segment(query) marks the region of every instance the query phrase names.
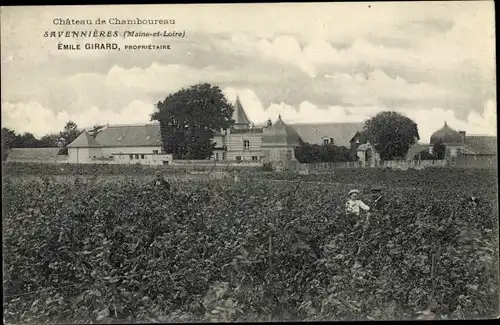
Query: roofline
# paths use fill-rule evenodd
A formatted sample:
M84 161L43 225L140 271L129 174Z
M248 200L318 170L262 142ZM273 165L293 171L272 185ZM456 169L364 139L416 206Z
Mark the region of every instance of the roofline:
M304 122L292 123L286 123L289 125L327 125L332 124L343 125L341 124L349 125L353 125L364 124L364 120L363 122L327 122L309 123Z
M486 137L497 138L497 135L489 135L473 134L466 134L466 138L469 137Z
M149 145L108 145L90 146L68 146L68 148L117 148L136 147L159 147L163 146L160 144L156 145L153 145L147 144Z
M132 124L120 124L106 125L105 128L109 128L126 127L136 127L153 126L160 126L160 123L136 123ZM103 129L104 131L104 128Z

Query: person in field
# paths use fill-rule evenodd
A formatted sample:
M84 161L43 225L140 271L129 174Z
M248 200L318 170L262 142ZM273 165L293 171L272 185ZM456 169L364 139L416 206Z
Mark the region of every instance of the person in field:
M158 171L157 170L155 174L156 176L154 183L154 186L157 187L162 188L166 190L170 190L170 183L166 180L164 178L162 174Z
M356 220L355 228L359 227L360 222L359 218L361 210L367 212L364 227L367 227L369 220L370 212L370 207L358 198L360 193L358 189L354 189L348 192L348 199L345 205L346 211L347 216L352 217Z
M383 198L382 193L382 189L380 188L373 188L371 191L372 195L373 207L375 210L381 210L384 206L386 204L386 200Z

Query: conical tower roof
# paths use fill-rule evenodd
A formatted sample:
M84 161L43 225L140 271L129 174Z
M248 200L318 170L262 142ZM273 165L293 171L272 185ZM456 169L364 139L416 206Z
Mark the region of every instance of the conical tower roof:
M100 147L100 144L86 131L84 131L72 142L66 147L70 147L77 148L96 147Z
M239 99L239 96L237 96L236 101L234 106L235 106L233 114L233 118L235 122L235 127L248 127L251 123L248 118L245 112Z

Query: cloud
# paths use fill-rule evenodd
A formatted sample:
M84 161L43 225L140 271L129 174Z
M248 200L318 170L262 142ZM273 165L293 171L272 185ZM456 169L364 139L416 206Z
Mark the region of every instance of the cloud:
M349 107L337 105L321 107L307 100L296 106L290 105L284 102L274 103L265 108L255 93L250 89L225 88L224 92L229 101L234 102L237 94L250 120L257 124L262 124L269 118L276 120L279 114L286 123L323 123L334 122L338 123L357 122L363 122L381 112L393 109L382 106L372 105ZM493 101L487 101L481 115L472 111L467 120L459 119L453 111L440 108L427 109L423 107L408 109L396 109L396 111L405 115L412 119L417 123L422 143L428 143L431 134L441 128L446 120L449 126L457 130L464 130L469 134L496 135L496 109Z
M43 106L36 102L23 103L21 102L16 103L6 102L2 103L2 126L12 129L19 133L29 132L38 137L51 133L62 131L65 125L69 120L73 121L81 128L91 127L97 124L117 124L148 123L150 120L150 116L154 111L154 104L135 100L117 111L119 112L103 109L93 106L75 113L70 113L63 111L56 113L51 109Z
M460 97L462 94L455 93L449 89L444 89L438 86L424 83L411 84L404 79L398 76L394 78L389 77L383 70L376 69L367 74L359 73L352 75L344 73L338 73L331 75L325 75L325 78L330 81L330 87L334 94L338 95L344 103L354 105L381 105L388 102L393 103L405 103L405 106L418 104L424 102L442 102L451 97Z

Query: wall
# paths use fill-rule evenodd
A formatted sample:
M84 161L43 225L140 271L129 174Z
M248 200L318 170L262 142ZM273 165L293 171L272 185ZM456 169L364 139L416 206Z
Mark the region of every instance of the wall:
M154 150L158 150L158 153L162 152L161 151L161 146L145 146L143 147L111 147L101 148L102 156L103 157L109 157L113 154L118 153L122 153L127 154L136 153L140 154L153 153Z
M408 161L400 160L392 160L390 161L383 161L380 163L380 167L400 169L414 168L437 167L447 167L447 160L412 160Z
M216 143L216 148L219 148L225 145L226 145L226 140L225 136L221 135L215 135L212 141Z
M262 152L261 148L262 138L262 133L254 133L250 130L246 133L238 133L234 134L230 133L227 136L227 160L236 160L236 156L240 156L243 161L252 161L252 157L257 157L259 162ZM244 150L243 140L249 140L249 146L248 150Z
M129 154L117 154L113 155L114 159L114 163L119 164L130 164L153 165L163 165L166 160L168 164L172 164L173 158L172 160L172 155L166 154L160 154L144 153L142 154L137 154L139 158L135 158L136 154L133 154L133 158L131 159Z
M331 169L338 168L360 168L362 165L360 161L355 161L353 162L333 162L313 163L301 164L301 168L305 170L312 171L318 171Z
M438 167L446 167L448 163L444 160L422 160L418 161L416 160L412 161L396 160L391 161L381 161L378 166L382 168L404 169L413 168ZM327 162L321 163L301 164L301 168L305 170L312 171L318 171L339 168L364 168L361 161L356 161L354 162Z
M469 167L490 168L497 168L497 155L461 155L454 160L455 166L460 167Z
M209 167L218 166L230 166L255 167L262 166L262 163L257 161L243 161L239 162L233 161L223 161L203 160L172 160L172 166L205 166Z
M68 148L68 161L71 163L90 163L91 161L91 153L89 148ZM92 153L97 153L95 152L96 148L91 148L94 149Z

